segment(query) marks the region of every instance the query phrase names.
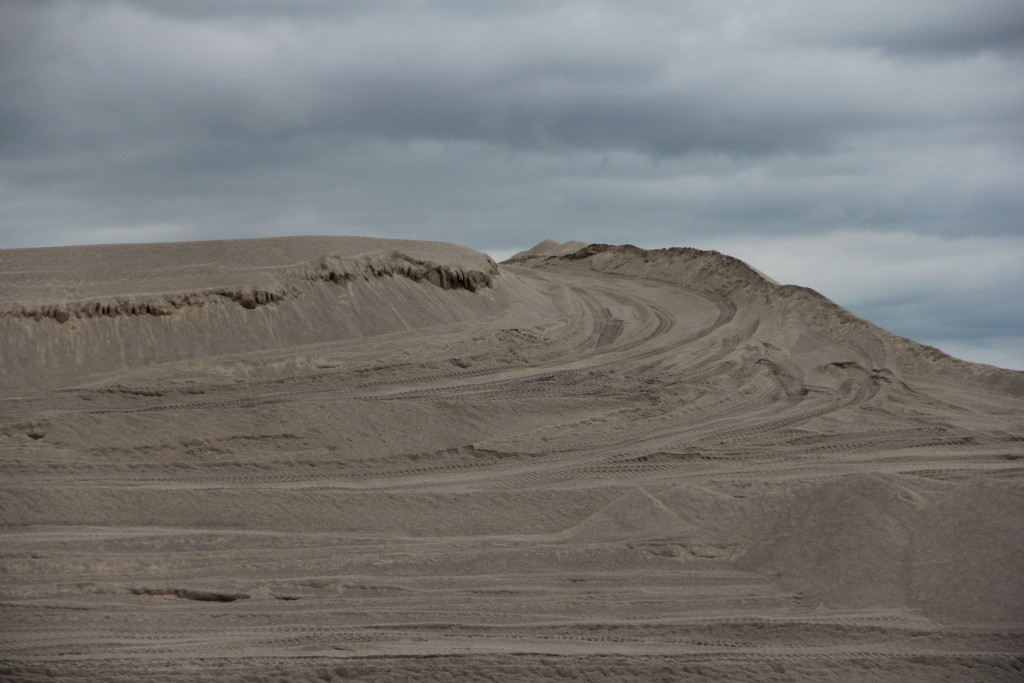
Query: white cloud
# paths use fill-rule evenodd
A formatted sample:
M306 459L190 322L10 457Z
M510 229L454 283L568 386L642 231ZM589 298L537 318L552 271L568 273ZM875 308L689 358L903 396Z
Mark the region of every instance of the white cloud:
M974 362L983 363L1009 369L1024 371L1024 335L1020 336L1000 336L987 339L977 342L972 342L955 339L940 339L932 340L931 345L936 347L953 356Z
M779 236L757 235L735 235L701 241L716 244L718 249L749 262L781 282L811 287L856 307L926 295L954 287L961 292L989 291L1024 283L1024 240L1010 237L947 237L909 233L843 230L820 234Z
M1024 366L1024 343L1015 349L1014 342L1024 338L1024 239L1017 237L947 237L916 234L846 230L827 233L783 236L746 235L701 240L703 248L714 248L742 259L782 283L811 287L858 314L894 332L940 348L965 359L1016 368Z

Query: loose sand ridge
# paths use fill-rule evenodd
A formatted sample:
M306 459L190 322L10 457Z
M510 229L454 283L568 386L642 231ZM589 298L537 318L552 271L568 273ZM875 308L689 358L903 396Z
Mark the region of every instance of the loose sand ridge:
M577 676L645 680L1018 680L1024 667L1024 483L1024 373L966 363L881 330L808 289L778 285L737 260L712 252L546 242L498 266L481 254L450 245L355 238L285 238L273 240L0 251L0 469L0 623L0 672L14 678L153 679L448 679L473 673L499 681Z

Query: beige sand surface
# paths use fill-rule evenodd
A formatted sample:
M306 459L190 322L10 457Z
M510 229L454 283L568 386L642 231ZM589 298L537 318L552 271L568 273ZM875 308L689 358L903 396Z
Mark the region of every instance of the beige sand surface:
M545 242L499 266L483 255L454 245L355 238L280 239L0 251L0 678L92 680L701 680L1014 681L1024 676L1024 373L966 363L882 330L805 288L778 285L738 261L717 253Z

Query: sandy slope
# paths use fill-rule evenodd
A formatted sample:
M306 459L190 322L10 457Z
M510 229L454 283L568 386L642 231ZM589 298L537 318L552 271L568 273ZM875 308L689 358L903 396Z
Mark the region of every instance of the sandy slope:
M736 260L711 252L544 243L502 265L456 245L348 238L289 239L0 251L0 524L0 675L12 678L390 680L458 678L660 680L1019 680L1024 673L1024 373L965 363L886 332L804 288L779 286Z

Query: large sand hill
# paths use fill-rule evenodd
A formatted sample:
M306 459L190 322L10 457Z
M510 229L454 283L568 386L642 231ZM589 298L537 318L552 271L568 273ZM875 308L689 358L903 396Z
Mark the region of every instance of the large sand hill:
M88 680L697 680L1016 681L1024 674L1024 373L966 363L873 326L806 288L779 285L735 259L713 252L545 242L501 265L474 251L447 244L352 238L278 239L0 251L0 678Z

